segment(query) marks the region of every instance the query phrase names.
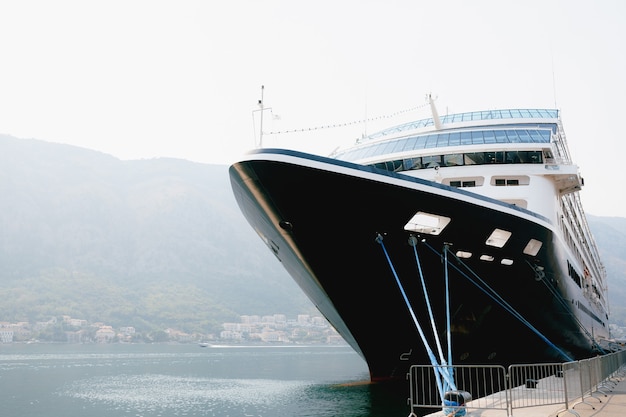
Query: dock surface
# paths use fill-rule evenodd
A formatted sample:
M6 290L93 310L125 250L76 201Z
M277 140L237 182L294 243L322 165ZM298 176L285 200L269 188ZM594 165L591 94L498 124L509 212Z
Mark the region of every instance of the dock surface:
M555 405L551 405L535 406L513 409L512 416L507 416L506 410L480 410L468 408L465 417L564 417L568 416L575 417L626 417L626 378L621 378L613 388L604 390L605 394L598 392L594 392L592 396L586 396L583 403L580 398L571 401L571 405L568 410L564 409L563 404ZM448 417L441 411L429 415L426 417Z

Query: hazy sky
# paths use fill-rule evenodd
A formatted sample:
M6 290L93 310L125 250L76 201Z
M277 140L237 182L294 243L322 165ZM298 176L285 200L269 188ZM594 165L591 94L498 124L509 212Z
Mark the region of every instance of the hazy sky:
M80 146L111 154L124 160L165 156L226 165L254 146L255 131L252 114L265 84L265 102L280 119L266 122L265 131L281 131L346 123L398 113L422 105L427 92L436 96L439 113L492 109L535 107L559 108L575 162L580 166L586 185L581 194L588 214L626 217L624 192L626 155L623 131L626 90L626 1L496 1L342 0L160 1L62 1L0 0L0 133ZM380 121L300 134L265 136L265 146L282 146L327 154L338 144L348 144L363 133L382 127ZM386 124L424 117L425 113L412 112L384 120Z

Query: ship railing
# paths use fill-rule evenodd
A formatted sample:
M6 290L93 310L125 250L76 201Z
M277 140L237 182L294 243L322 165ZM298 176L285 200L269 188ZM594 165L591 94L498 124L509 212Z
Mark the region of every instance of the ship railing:
M571 162L566 158L561 157L557 156L558 157L545 158L544 161L545 165L551 166L562 165L571 165Z
M462 416L468 411L481 410L497 410L504 416L513 417L520 409L532 407L552 406L559 410L552 414L570 413L577 415L574 410L577 406L595 409L595 405L601 402L621 379L626 378L626 350L584 360L561 363L511 365L507 368L495 365L491 366L475 365L449 366L447 371L453 373L457 388L442 394L437 391L435 372L440 372L437 366L428 365L415 365L411 367L407 377L409 381L411 415L426 415L430 409L444 410L445 415ZM445 401L453 398L457 403Z

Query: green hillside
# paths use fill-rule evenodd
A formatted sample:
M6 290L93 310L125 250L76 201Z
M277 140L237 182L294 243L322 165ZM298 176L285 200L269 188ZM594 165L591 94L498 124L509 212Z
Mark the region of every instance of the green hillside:
M223 321L232 320L241 314L310 313L316 311L242 217L231 192L226 166L198 164L182 160L162 159L123 161L101 153L70 146L0 136L0 299L0 321L41 320L64 314L92 321L102 321L115 326L176 326L184 330L215 330Z

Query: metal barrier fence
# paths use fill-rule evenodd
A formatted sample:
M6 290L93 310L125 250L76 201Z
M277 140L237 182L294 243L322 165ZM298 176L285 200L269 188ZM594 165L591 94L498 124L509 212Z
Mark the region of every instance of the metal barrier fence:
M594 409L596 404L611 391L623 376L626 366L626 350L575 362L520 365L512 365L507 369L501 366L462 365L441 367L429 365L415 365L411 367L407 377L409 381L411 416L423 415L426 409L443 409L447 416L464 416L467 410L501 410L503 416L514 417L514 411L522 408L551 405L561 406L556 415L565 412L577 414L573 409L581 403ZM436 372L441 371L453 374L456 388L441 395L438 390ZM453 398L455 402L446 401Z
M564 369L562 364L550 363L552 364L515 365L511 365L508 369L508 374L509 408L521 408L538 406L559 404L567 401L567 387L572 385L567 383L571 379L569 376L565 377Z
M452 372L456 383L456 392L466 392L472 395L471 407L477 409L493 409L508 410L506 369L501 366L451 366L437 367L446 372ZM419 408L425 408L442 409L442 399L437 387L436 375L437 369L432 366L415 366L411 367L409 375L410 403L412 413L415 414L415 410ZM449 405L445 408L456 413L461 412L464 406L460 405Z

